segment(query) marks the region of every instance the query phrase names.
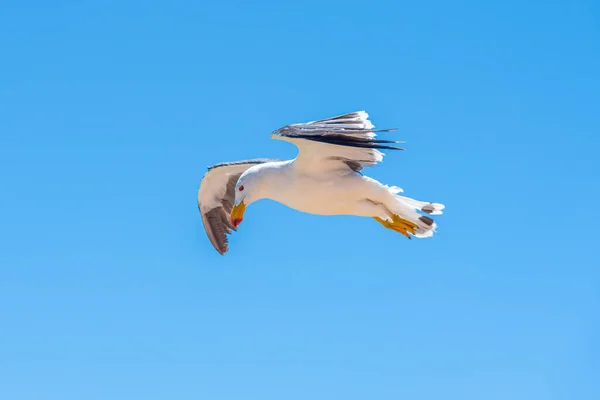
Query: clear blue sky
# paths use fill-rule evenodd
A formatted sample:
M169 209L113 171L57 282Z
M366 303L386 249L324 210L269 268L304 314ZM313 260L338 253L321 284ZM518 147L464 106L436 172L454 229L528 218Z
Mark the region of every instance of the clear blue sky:
M7 1L3 1L0 20L0 398L10 400L180 399L259 400L351 399L564 400L600 398L600 262L598 258L600 109L600 4L596 1L409 1L186 2L106 1ZM306 121L366 108L377 127L399 127L393 137L406 141L407 152L389 154L383 164L367 172L376 179L405 188L406 195L447 204L434 239L409 241L367 218L307 216L267 200L251 205L226 257L219 256L204 235L195 195L208 164L257 157L294 157L295 147L269 138L270 131L289 123Z

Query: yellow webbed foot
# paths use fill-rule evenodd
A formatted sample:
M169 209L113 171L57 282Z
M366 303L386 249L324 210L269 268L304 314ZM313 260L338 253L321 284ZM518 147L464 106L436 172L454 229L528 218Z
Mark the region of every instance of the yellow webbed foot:
M400 233L410 239L411 239L411 234L414 235L416 234L417 225L407 220L402 218L395 214L391 215L392 220L385 220L378 217L374 217L374 219L385 227Z

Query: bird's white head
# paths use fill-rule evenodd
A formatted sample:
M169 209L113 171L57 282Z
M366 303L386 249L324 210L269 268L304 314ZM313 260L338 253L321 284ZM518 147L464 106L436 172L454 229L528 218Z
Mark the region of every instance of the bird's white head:
M235 189L235 201L230 216L231 223L236 230L243 220L246 207L252 203L264 197L263 194L263 183L265 182L264 171L260 166L256 166L249 169L242 174L238 180Z

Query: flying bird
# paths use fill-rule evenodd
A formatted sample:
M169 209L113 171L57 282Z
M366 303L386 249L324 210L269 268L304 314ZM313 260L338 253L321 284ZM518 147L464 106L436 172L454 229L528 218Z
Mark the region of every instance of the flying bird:
M228 235L239 227L248 206L259 199L269 198L299 211L320 215L350 215L373 218L382 225L407 237L423 238L432 236L436 228L436 223L429 215L443 214L444 204L420 201L399 195L403 191L399 187L385 185L362 174L363 167L375 165L383 160L383 153L378 150L404 150L396 145L402 142L376 139L376 133L392 131L396 129L375 130L365 110L306 123L291 124L274 131L270 138L287 141L297 146L299 151L297 157L291 160L261 159L219 163L210 167L202 179L198 193L198 205L207 236L216 250L223 255L228 251Z

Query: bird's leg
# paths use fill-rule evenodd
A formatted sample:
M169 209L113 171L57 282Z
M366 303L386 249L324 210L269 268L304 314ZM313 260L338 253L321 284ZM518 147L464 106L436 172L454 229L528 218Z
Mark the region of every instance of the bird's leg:
M383 203L369 199L365 199L363 206L369 206L371 211L375 211L374 214L382 215L386 215L389 217L385 219L378 216L372 217L378 222L388 229L398 232L410 239L411 239L411 234L415 236L418 225L406 219L402 218L387 208Z
M417 225L395 214L391 213L391 220L385 220L381 218L377 217L373 217L374 219L385 227L392 230L402 234L411 240L410 234L415 234L416 232Z
M406 219L402 218L395 214L392 214L393 226L406 236L410 238L409 233L415 236L418 225Z

